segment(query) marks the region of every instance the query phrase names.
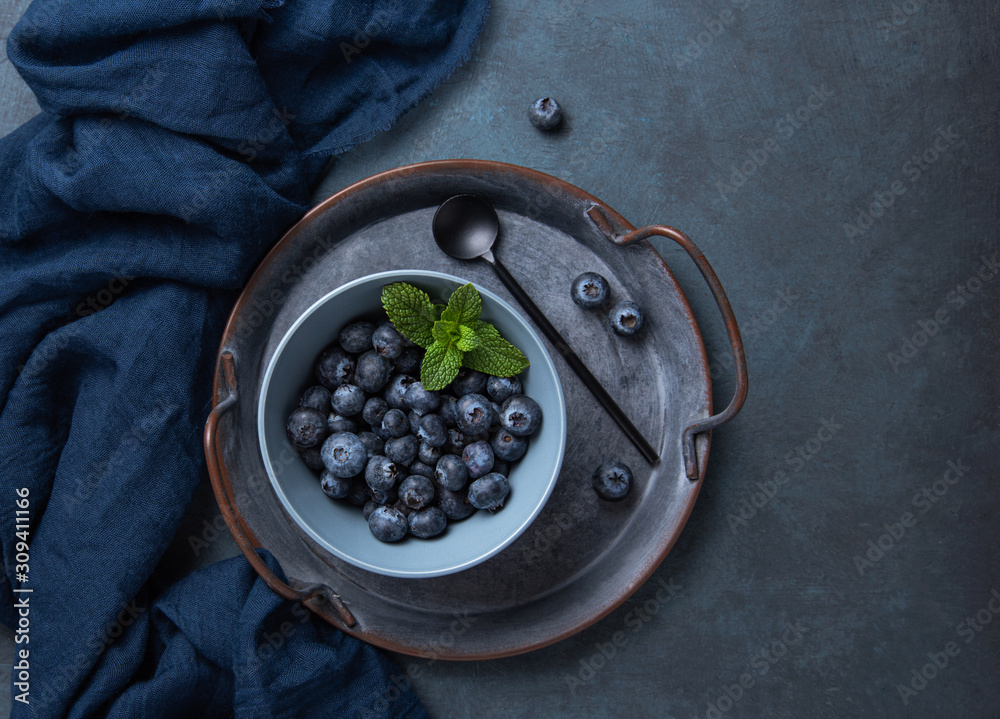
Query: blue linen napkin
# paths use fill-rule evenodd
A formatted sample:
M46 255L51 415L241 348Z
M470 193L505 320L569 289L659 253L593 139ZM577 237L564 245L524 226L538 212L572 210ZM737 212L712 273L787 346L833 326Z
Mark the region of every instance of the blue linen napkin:
M212 366L222 327L238 291L265 250L309 207L309 190L330 158L386 127L425 96L467 57L487 12L487 0L240 0L104 1L35 0L8 40L8 55L35 93L43 112L0 142L0 533L4 573L0 594L0 620L18 634L13 678L14 716L213 717L426 716L387 658L274 595L240 557L196 572L156 597L147 584L205 471L200 435L209 407ZM28 516L29 547L18 546L18 519ZM18 493L27 494L28 515L16 515Z

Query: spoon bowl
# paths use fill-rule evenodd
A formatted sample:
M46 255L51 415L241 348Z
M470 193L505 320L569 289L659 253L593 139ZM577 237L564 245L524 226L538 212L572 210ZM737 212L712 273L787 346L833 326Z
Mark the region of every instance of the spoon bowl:
M485 200L475 195L464 194L451 197L439 206L432 221L432 232L438 246L447 254L458 259L473 259L481 256L490 251L497 238L499 231L499 219L492 205Z

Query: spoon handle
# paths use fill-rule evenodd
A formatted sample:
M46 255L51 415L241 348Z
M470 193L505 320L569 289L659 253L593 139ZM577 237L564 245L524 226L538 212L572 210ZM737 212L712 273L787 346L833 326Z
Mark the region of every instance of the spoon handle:
M497 258L490 252L482 257L494 268L498 277L565 360L570 367L648 462L654 465L659 459L658 454L573 350L514 278Z

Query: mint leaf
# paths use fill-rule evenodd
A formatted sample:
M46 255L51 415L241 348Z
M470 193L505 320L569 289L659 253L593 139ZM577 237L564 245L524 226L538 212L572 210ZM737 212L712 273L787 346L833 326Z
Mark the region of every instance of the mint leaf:
M405 337L421 347L428 348L433 344L432 328L436 318L435 307L426 293L407 283L398 282L383 287L381 298L383 306L395 328Z
M483 321L476 321L472 328L479 341L479 345L464 354L463 363L468 368L488 374L500 377L510 377L516 375L529 366L529 362L520 350L504 339L493 325Z
M434 342L426 351L421 365L420 380L426 390L433 391L443 390L456 377L463 362L463 352L456 347L455 343L450 342L446 343Z
M456 323L443 320L437 320L432 327L432 335L434 343L441 343L446 345L450 343L455 342L460 338L460 328Z
M456 345L461 351L466 352L474 349L480 345L481 341L472 328L465 325L459 326L459 336L456 340Z
M449 298L447 311L449 315L453 312L457 313L456 319L459 324L472 326L479 319L482 309L482 304L480 294L470 282L455 290Z
M457 325L461 324L460 320L461 314L459 310L454 308L447 307L442 309L439 318L442 321Z

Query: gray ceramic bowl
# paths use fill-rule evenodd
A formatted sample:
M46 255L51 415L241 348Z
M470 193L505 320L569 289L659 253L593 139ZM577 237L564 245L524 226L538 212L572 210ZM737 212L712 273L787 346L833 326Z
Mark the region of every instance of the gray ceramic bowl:
M258 410L258 430L265 467L277 496L294 521L314 540L332 554L367 571L398 577L433 577L457 572L485 561L512 543L538 515L551 493L560 472L566 443L566 413L563 393L556 369L540 337L512 306L491 292L478 288L483 301L482 319L490 322L526 355L531 365L521 376L525 393L537 400L543 411L543 423L529 442L528 453L510 469L511 492L502 510L493 513L481 510L464 521L450 522L444 534L426 541L411 537L390 545L374 539L359 508L327 497L320 488L318 477L295 456L285 435L285 422L306 386L314 383L313 366L321 351L335 339L343 325L359 317L377 315L381 310L381 292L383 285L402 280L425 290L435 302L445 303L453 290L466 282L452 275L422 270L400 270L375 274L350 282L317 301L295 322L280 342L265 372Z

